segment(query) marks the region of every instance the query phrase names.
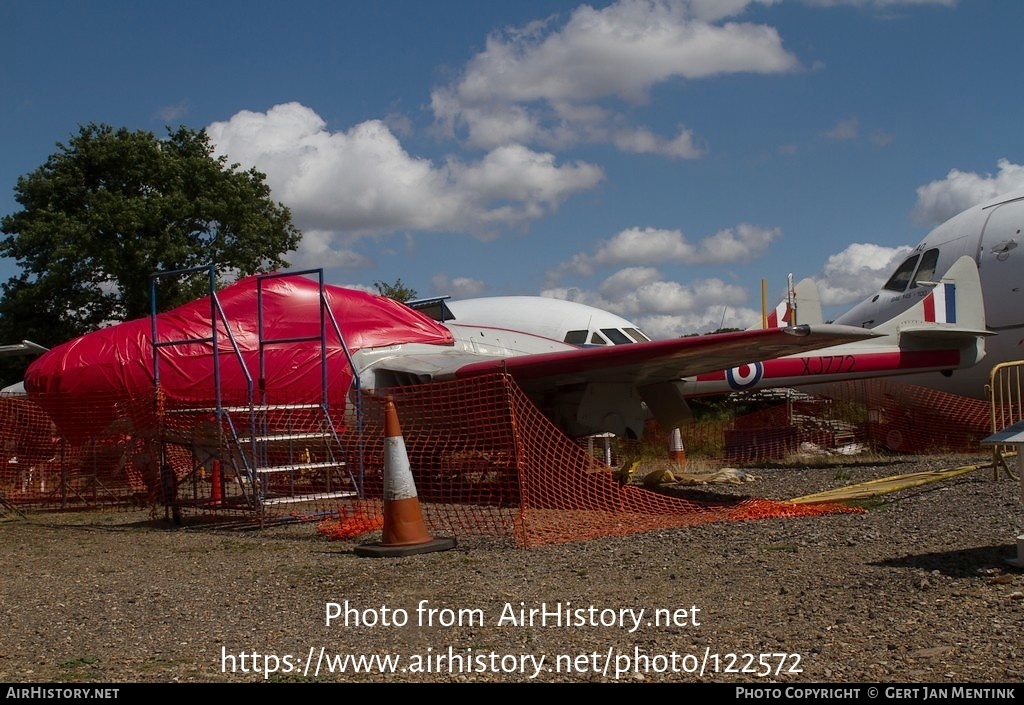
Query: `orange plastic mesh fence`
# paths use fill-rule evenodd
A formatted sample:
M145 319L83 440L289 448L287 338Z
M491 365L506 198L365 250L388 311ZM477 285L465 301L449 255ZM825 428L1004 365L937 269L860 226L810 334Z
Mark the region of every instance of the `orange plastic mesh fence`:
M596 442L593 453L567 438L547 420L508 377L499 374L475 379L360 393L360 425L349 394L330 398L325 409L278 400L264 411L253 411L242 393L224 393L220 413L205 400L171 401L154 396L117 399L119 419L75 444L58 435L52 422L35 402L23 397L0 397L0 500L27 508L59 508L172 505L185 514L207 513L248 522L322 518L321 531L335 537L352 536L379 528L383 517L383 406L386 396L394 398L427 530L438 535L475 535L512 538L520 545L530 546L730 519L801 515L842 510L834 506L792 505L749 498L688 500L620 482L606 463L603 445ZM989 433L990 411L987 404L923 390L892 387L877 382L837 385L826 402L813 398L768 405L739 417L690 425L682 429L686 455L717 464L755 463L812 445L834 447L853 441L902 451L968 449ZM644 444L667 456L668 432L652 428ZM64 398L65 410L88 422L91 404Z
M334 537L350 537L365 526L376 527L382 514L382 425L384 397L389 395L395 402L426 526L433 534L513 537L519 545L532 546L692 525L696 523L727 519L803 515L847 510L840 507L798 507L764 500L744 499L701 502L671 497L634 486L623 486L607 465L570 440L547 420L508 377L497 375L464 381L398 388L363 396L366 424L364 428L366 479L364 500L347 502L338 520L322 523L321 532Z
M840 385L832 397L837 405L858 427L862 440L872 447L901 453L977 452L980 448L980 441L991 433L990 429L991 406L989 401L959 396L920 386L900 384L884 378Z
M172 402L157 396L118 399L119 418L78 445L56 436L52 423L31 399L3 398L2 435L7 453L2 488L6 501L38 507L68 508L109 504L172 505L180 512L208 512L260 521L330 517L322 531L341 537L379 528L383 511L383 403L388 396L395 401L425 523L435 533L513 538L519 545L530 546L734 518L820 513L838 508L796 507L755 499L688 501L620 483L606 464L561 434L507 377L500 374L471 380L367 392L359 396L362 424L357 424L350 398L330 399L326 409L278 401L261 412L246 404L243 394L224 394L219 410L200 400ZM88 420L88 405L82 405L80 419Z
M63 508L130 504L137 499L128 479L125 463L133 454L133 444L128 436L112 433L89 438L85 443L73 445L60 436L48 415L34 402L24 397L0 395L0 497L10 503L30 507Z
M869 451L911 453L976 452L980 450L979 441L991 433L992 406L988 401L958 396L918 386L902 384L883 379L875 379L833 384L816 396L795 392L779 392L767 397L763 394L735 395L732 400L738 408L748 410L725 419L704 420L681 429L687 456L746 465L808 453L830 454ZM664 430L655 429L648 437L662 447L669 442Z

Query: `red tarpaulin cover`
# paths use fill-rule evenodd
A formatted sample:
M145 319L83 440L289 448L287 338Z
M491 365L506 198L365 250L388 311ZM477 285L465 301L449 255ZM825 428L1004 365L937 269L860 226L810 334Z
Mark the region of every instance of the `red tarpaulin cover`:
M263 316L264 357L267 398L273 403L275 392L291 403L321 400L320 336L321 320L318 283L302 276L264 279L262 286L262 304L258 303L256 276L243 279L217 293L228 327L217 318L222 390L236 397L247 388L246 377L227 334L228 328L238 345L255 387L259 389L259 308ZM70 403L96 401L94 422L105 425L114 419L114 409L100 408L111 398L153 393L152 319L143 318L101 329L56 347L39 357L26 372L25 387L61 428L61 408ZM350 350L406 343L452 344L451 332L431 319L391 299L355 290L325 285L325 296ZM213 349L209 343L191 343L159 347L159 385L168 398L192 402L214 399ZM156 316L158 342L210 338L212 316L209 296ZM327 317L327 365L330 390L348 390L353 376L343 349ZM313 337L314 341L267 344L267 341Z

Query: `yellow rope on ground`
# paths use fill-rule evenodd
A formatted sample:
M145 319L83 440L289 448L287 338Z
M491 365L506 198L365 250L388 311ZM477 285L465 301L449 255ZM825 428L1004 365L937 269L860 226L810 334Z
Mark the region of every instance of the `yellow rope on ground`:
M876 479L832 490L787 500L790 503L805 503L839 502L867 498L950 478L972 472L979 469L992 467L992 463L977 465L970 465L944 470L919 472Z

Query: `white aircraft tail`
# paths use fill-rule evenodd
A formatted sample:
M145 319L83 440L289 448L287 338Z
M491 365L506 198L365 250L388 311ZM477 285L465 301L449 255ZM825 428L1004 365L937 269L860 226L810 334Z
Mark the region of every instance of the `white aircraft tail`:
M976 263L971 257L965 256L954 262L940 282L918 282L918 285L931 286L933 290L913 307L871 329L879 335L896 335L904 345L917 341L927 347L934 347L939 340L952 341L980 342L978 338L994 334L987 330L980 277ZM823 323L822 308L816 284L809 277L790 287L789 295L768 315L768 327L804 324L820 327Z
M993 334L987 330L980 277L976 263L971 257L965 256L954 262L940 282L919 282L918 285L932 286L932 290L919 302L902 313L874 328L876 332L898 335L901 346L911 347L916 343L933 347L940 339L951 342L976 343L983 349L982 337Z
M767 328L805 324L815 325L823 323L822 309L816 284L809 278L805 278L794 286L790 274L790 284L788 288L788 295L767 316Z

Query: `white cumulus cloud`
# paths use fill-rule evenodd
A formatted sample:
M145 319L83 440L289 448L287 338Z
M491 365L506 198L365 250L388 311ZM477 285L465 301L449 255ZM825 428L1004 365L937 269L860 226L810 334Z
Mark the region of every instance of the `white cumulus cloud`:
M917 189L917 203L912 214L916 222L928 225L937 225L968 208L1005 193L1024 188L1024 166L1012 162L1005 158L998 161L998 169L996 173L983 175L972 172L965 172L952 168L944 179L933 181Z
M431 289L435 295L447 295L455 299L475 298L481 296L488 288L486 283L480 280L466 277L459 277L449 278L445 273L438 273L431 278Z
M473 164L452 159L440 165L408 153L382 120L369 120L342 131L332 131L313 109L295 102L274 106L266 112L241 111L228 120L211 124L207 130L217 153L246 168L254 167L265 174L274 198L290 208L296 225L311 235L300 247L299 258L332 261L351 258L351 251L343 248L359 237L402 230L456 231L484 236L481 225L492 229L518 225L550 213L573 194L593 188L604 176L601 169L588 163L559 164L553 155L518 146L500 147Z
M659 271L650 267L628 267L614 273L599 284L596 291L562 287L552 287L544 290L541 295L575 301L613 312L635 323L649 336L655 339L665 339L696 333L710 332L723 326L745 328L760 322L760 313L743 306L748 297L744 288L713 278L698 280L688 284L663 279Z
M665 138L658 135L645 128L637 128L620 130L612 136L612 141L621 151L631 153L646 153L661 154L671 157L690 159L698 158L706 154L707 148L695 144L692 131L682 126L676 138Z
M826 306L853 303L862 299L878 290L892 273L896 265L905 258L912 248L908 246L890 247L867 243L854 243L839 253L829 256L822 274L815 278L822 304Z
M781 233L778 228L765 228L748 224L741 224L733 228L726 228L693 244L678 230L633 227L620 232L608 240L597 243L592 253L579 253L548 272L548 281L553 286L564 273L590 277L601 267L615 267L672 262L686 264L725 264L751 261L762 256L769 246Z
M689 130L682 126L675 137L656 136L644 127L624 127L623 116L611 107L618 101L635 104L647 102L652 87L672 80L697 80L720 75L746 72L772 74L798 70L800 61L784 48L777 30L765 25L722 20L741 12L750 2L711 2L707 0L621 0L601 9L582 4L559 26L554 18L490 35L483 50L471 59L455 82L434 89L430 100L438 130L450 136L463 135L469 144L488 149L507 143L541 144L550 147L583 141L612 143L629 152L658 152L671 157L693 158L703 153Z

